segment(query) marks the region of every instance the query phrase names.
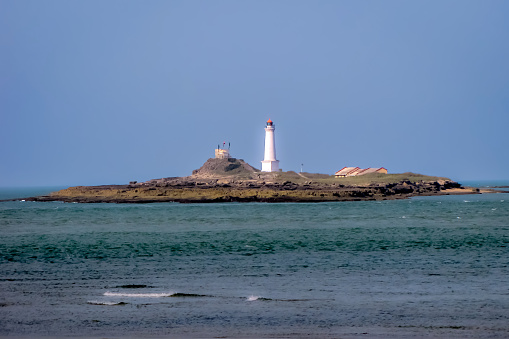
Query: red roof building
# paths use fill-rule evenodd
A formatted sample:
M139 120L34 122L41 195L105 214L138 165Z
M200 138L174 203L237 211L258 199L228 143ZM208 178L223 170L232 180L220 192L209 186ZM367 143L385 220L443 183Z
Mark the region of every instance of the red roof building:
M371 173L379 173L386 174L388 173L387 169L383 168L384 167L378 168L371 168L361 169L358 167L345 167L335 173L335 177L343 177L356 176L363 175Z

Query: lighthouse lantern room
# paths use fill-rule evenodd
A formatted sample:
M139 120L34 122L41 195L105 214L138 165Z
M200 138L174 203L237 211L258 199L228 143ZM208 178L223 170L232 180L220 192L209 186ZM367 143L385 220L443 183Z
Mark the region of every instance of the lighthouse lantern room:
M274 130L275 132L275 126L271 120L269 119L266 124L265 131L265 146L264 159L265 160L261 161L262 165L262 172L272 172L279 171L279 162L276 158L275 141Z

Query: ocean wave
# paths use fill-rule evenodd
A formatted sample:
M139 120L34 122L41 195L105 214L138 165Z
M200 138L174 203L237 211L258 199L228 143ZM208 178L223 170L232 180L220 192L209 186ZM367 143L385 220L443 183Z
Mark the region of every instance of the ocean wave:
M270 301L274 299L268 298L263 298L265 297L250 295L247 299L247 301Z
M171 297L175 298L182 297L207 297L207 295L198 294L190 293L181 293L177 292L165 293L130 293L114 292L110 292L108 291L103 294L104 296L115 297L125 297L130 298L128 297L139 298L152 298Z
M123 302L119 302L101 301L87 301L88 304L93 305L110 306L119 306L126 305L129 303Z
M166 293L130 293L110 292L108 291L103 294L104 296L117 297L123 297L144 298L153 298L170 297L175 294L174 292Z
M132 289L141 288L150 288L153 286L149 286L140 284L130 284L126 285L121 285L116 287L119 288Z
M175 293L170 296L171 297L209 297L206 295L197 294L191 293Z
M252 296L247 297L246 301L269 301L288 302L294 302L309 301L312 299L275 299L258 296L250 295Z

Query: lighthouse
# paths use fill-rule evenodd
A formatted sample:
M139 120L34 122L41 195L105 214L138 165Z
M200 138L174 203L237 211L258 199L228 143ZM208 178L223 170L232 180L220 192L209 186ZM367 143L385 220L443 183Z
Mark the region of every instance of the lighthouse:
M265 148L264 159L265 160L261 161L262 165L262 172L272 172L279 171L279 162L276 158L275 141L274 133L275 129L275 126L271 120L269 119L266 124L265 131Z

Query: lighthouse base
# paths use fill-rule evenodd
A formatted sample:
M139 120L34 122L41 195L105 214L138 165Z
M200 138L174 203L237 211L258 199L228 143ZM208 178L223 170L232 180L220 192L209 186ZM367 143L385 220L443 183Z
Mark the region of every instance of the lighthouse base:
M277 160L273 161L269 160L263 160L265 161L261 161L262 165L262 172L274 172L279 171L279 161Z

